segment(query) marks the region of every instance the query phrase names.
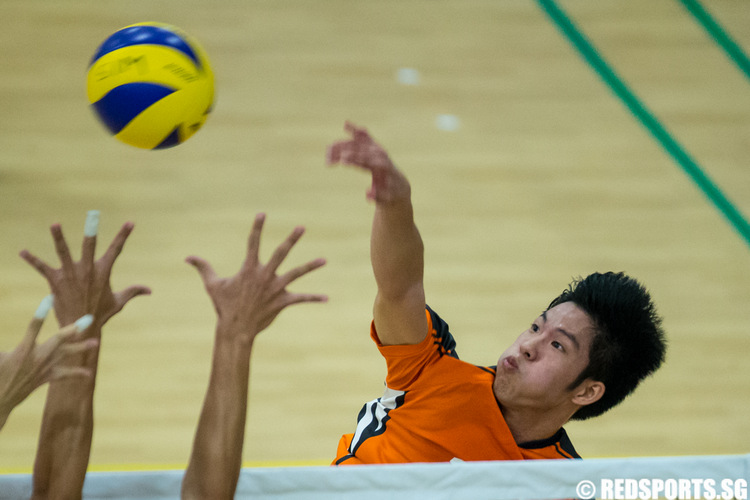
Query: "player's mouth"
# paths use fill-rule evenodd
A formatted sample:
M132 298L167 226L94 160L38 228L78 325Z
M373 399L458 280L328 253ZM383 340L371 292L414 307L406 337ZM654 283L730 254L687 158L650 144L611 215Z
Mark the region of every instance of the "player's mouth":
M516 359L512 356L508 356L504 358L503 358L501 362L501 366L507 370L513 371L517 371L518 369L518 364Z

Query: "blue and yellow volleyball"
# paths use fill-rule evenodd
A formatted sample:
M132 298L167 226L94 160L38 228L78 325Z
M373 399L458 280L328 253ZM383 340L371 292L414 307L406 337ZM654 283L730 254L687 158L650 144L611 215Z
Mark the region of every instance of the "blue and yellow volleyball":
M206 53L195 39L177 27L165 23L145 22L127 26L114 33L101 44L90 61L87 76L87 94L89 102L96 115L109 132L124 143L144 149L163 149L181 144L201 128L212 109L214 98L214 78Z

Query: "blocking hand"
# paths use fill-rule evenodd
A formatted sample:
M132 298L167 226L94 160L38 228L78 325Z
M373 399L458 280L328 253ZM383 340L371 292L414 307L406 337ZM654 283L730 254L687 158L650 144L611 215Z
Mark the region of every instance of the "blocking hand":
M134 297L152 293L148 287L137 285L128 287L121 291L114 293L111 288L110 279L112 268L134 226L130 221L124 224L102 257L94 261L97 238L99 212L91 211L87 216L81 256L78 262L74 262L59 223L50 227L56 252L61 264L61 268L54 268L24 249L20 255L46 279L55 298L55 312L60 325L68 325L85 314L92 314L95 319L95 328L91 328L91 334L96 335L103 324L116 314Z
M327 300L326 295L292 293L286 289L292 282L325 264L325 259L316 259L280 275L276 272L305 230L298 226L275 251L267 264L262 264L259 260L260 238L265 219L265 214L258 214L255 219L249 239L246 258L238 273L228 278L219 278L212 267L206 260L193 256L186 259L189 264L196 268L212 301L218 316L217 332L228 334L250 343L254 340L255 336L271 324L278 314L289 305L307 302L323 302Z
M6 353L0 353L0 429L4 425L10 412L36 389L45 383L67 377L84 376L92 376L91 371L83 367L66 365L65 360L72 355L96 348L99 342L95 339L84 340L85 331L94 319L90 316L85 316L65 327L42 344L37 344L37 338L47 313L52 308L52 295L43 300L30 324L22 341L14 350Z

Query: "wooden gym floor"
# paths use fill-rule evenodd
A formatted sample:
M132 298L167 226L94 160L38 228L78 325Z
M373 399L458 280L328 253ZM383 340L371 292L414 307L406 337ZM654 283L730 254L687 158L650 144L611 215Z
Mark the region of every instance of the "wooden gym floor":
M208 377L214 315L197 275L183 260L192 253L209 259L222 274L234 273L244 255L245 241L256 211L269 213L262 247L267 255L298 223L308 230L289 260L299 263L323 255L328 266L299 282L295 290L329 293L329 304L300 306L283 313L255 346L245 452L247 464L325 464L333 457L339 435L352 431L361 403L381 395L385 366L367 335L374 289L367 253L372 208L364 198L368 180L360 172L323 166L326 144L341 137L346 118L368 127L412 180L416 213L426 246L428 302L450 323L464 360L490 364L574 276L621 269L645 281L660 306L671 343L666 366L620 407L595 420L566 426L583 457L748 453L750 449L750 245L589 66L534 0L347 1L136 0L128 2L72 0L4 0L0 5L0 68L0 351L15 347L47 286L17 255L23 247L54 261L48 226L59 221L77 251L87 209L101 209L101 251L126 219L137 225L115 269L115 288L137 283L151 285L153 296L135 300L105 328L97 387L92 469L184 468ZM562 1L561 5L629 87L743 215L750 212L750 80L677 0ZM203 129L180 148L158 152L140 151L108 138L87 107L84 79L88 61L98 44L119 27L149 19L178 25L199 39L208 52L217 78L216 108ZM42 388L15 410L0 435L0 471L28 471L32 467L45 393ZM704 0L704 5L746 53L750 51L750 4L745 0ZM396 79L400 67L418 70L418 85L404 85ZM457 117L458 129L442 130L435 124L440 114ZM42 336L56 331L49 320Z

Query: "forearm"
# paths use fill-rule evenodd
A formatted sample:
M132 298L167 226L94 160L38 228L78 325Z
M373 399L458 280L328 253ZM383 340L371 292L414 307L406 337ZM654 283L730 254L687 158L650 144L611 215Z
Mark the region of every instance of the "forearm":
M424 262L424 249L422 240L414 221L412 204L408 197L392 203L377 203L373 223L371 239L371 256L373 271L381 298L389 300L399 300L416 286L422 286Z
M377 205L373 225L371 247L372 265L378 288L378 292L374 303L373 318L380 342L385 345L415 344L421 342L427 333L427 325L424 312L425 300L423 281L424 253L422 240L413 219L413 210L408 198L397 204Z
M212 362L211 376L197 427L190 459L183 482L182 491L182 498L233 498L240 471L246 418L249 375L249 367L252 344L231 338L223 332L221 327L217 327Z
M55 298L55 312L61 327L74 322L84 314L91 314L95 322L86 332L85 337L95 349L80 353L76 359L70 359L69 366L88 375L85 381L60 381L51 383L43 416L33 481L35 498L80 498L88 464L93 430L93 398L102 326L136 296L151 293L147 287L132 286L116 293L112 291L109 281L112 267L133 228L132 222L124 224L102 257L94 260L98 226L98 211L90 211L87 215L80 261L74 261L59 224L50 227L56 252L61 264L59 268L54 268L25 249L20 255L46 279Z
M89 379L75 380L63 380L50 383L43 417L33 475L33 498L80 498L89 461L93 430L93 399L96 369L94 364L94 376Z

